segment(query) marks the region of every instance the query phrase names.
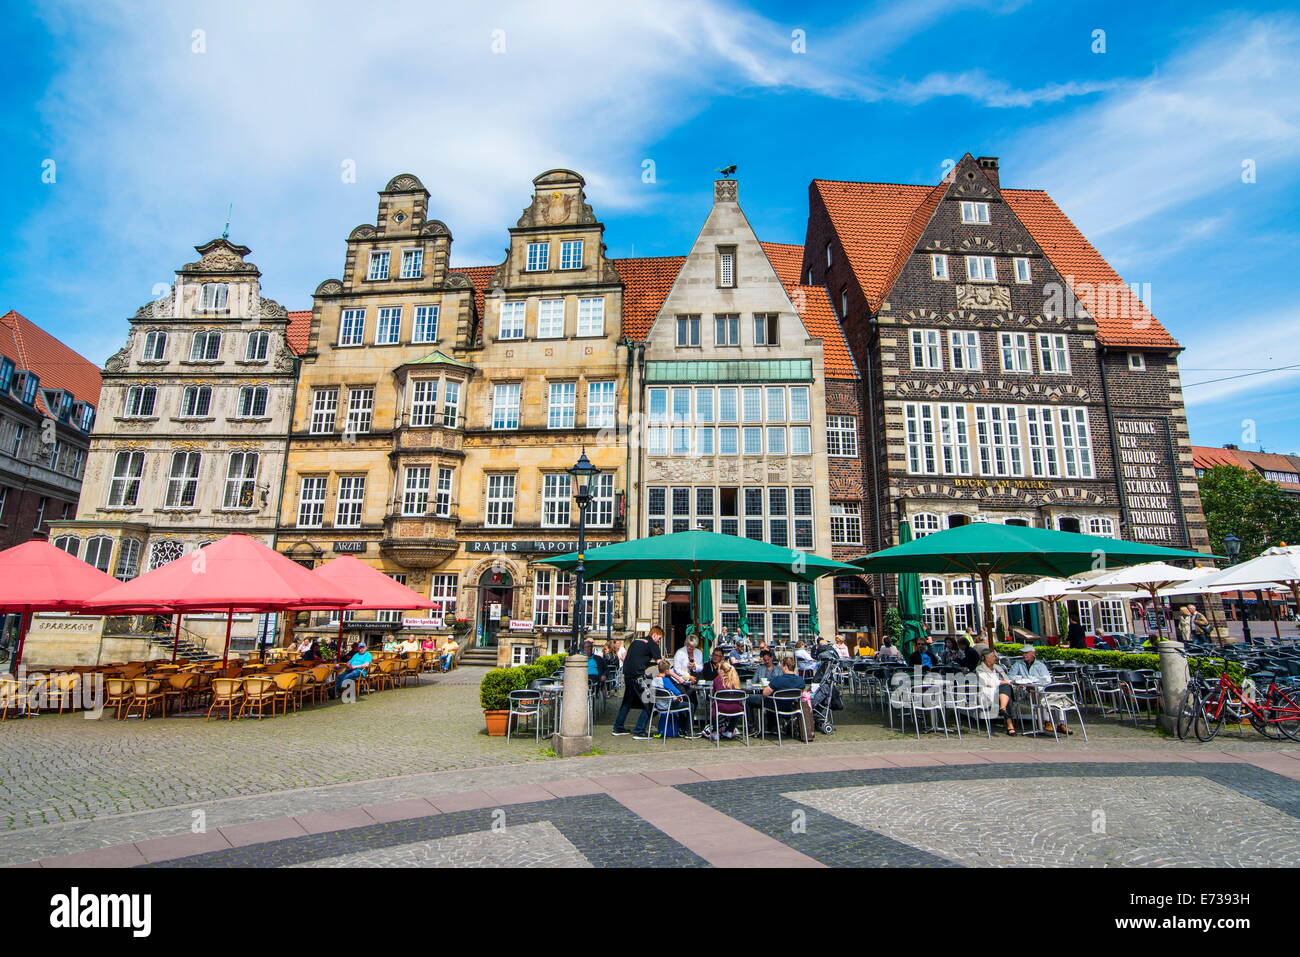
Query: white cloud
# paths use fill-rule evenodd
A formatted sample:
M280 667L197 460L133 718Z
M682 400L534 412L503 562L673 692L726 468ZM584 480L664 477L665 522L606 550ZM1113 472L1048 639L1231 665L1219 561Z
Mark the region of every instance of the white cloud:
M1300 311L1294 308L1240 322L1220 323L1202 327L1183 337L1186 348L1179 360L1186 402L1189 407L1214 406L1245 395L1259 395L1289 384L1293 388L1300 379L1300 368L1246 375L1258 370L1300 365L1300 338L1295 333L1300 327Z

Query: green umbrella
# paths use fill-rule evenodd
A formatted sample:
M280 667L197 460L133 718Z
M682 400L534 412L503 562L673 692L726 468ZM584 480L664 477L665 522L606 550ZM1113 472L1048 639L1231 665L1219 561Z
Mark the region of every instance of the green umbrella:
M695 612L694 616L697 635L699 639L702 653L708 654L712 643L715 639L715 633L713 625L714 617L714 611L712 591L712 581L704 580L695 585Z
M816 591L816 584L809 584L809 629L814 640L819 636L820 630L819 616Z
M983 622L990 642L995 634L989 577L994 574L1022 574L1040 576L1069 577L1085 571L1138 564L1162 559L1211 560L1215 555L1054 530L979 522L939 532L858 558L854 563L869 573L921 573L978 575L983 583Z
M740 581L737 596L737 603L738 625L740 633L747 639L750 631L747 609L747 590L745 582Z
M923 616L924 610L919 578L915 573L898 574L898 607L902 622L902 629L899 639L900 650L905 655L910 655L914 645L924 634ZM905 520L900 523L900 542L904 545L913 542L910 524Z

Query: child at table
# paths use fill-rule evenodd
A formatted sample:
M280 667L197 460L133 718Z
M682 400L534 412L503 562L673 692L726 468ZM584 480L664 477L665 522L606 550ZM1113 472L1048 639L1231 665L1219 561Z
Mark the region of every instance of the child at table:
M718 702L715 697L712 707L714 724L713 729L714 736L720 734L723 739L733 739L735 735L735 726L745 706L745 701L730 701ZM731 662L724 659L717 666L717 672L712 682L714 691L731 690L740 690L741 686L739 675Z

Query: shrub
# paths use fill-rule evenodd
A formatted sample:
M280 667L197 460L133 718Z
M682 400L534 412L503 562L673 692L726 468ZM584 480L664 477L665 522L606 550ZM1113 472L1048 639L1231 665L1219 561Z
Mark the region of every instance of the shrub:
M555 654L538 657L533 663L533 667L545 668L545 674L542 676L548 676L563 666L566 655L562 654Z
M1160 656L1156 653L1137 653L1068 648L1048 645L1035 646L1037 657L1045 661L1076 661L1082 664L1100 665L1117 670L1160 670ZM1214 660L1189 662L1191 672L1203 677L1217 678L1223 669L1224 663L1220 658ZM1019 657L1021 650L1021 644L997 643L995 647L1001 654ZM1243 668L1233 663L1227 663L1226 667L1230 678L1239 683L1244 676Z
M509 692L521 690L527 685L522 668L497 668L488 671L481 680L480 689L480 702L484 711L508 710L509 706Z
M896 642L902 631L902 619L901 614L896 607L890 607L885 610L882 626L882 636L894 639Z

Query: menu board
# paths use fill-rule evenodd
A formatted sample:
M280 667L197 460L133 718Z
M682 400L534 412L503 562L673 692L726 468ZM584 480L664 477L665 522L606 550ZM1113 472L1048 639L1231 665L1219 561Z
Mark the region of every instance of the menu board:
M1186 545L1187 538L1178 491L1177 475L1172 454L1172 445L1166 419L1158 418L1116 418L1114 425L1119 460L1117 464L1123 497L1129 519L1123 536L1133 541L1170 546Z

